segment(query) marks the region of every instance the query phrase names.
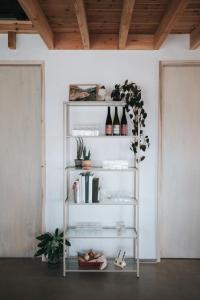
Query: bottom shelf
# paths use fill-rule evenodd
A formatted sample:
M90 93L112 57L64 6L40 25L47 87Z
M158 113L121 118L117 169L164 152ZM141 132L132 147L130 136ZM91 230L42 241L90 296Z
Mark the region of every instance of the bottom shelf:
M125 268L123 269L121 269L115 266L113 262L114 262L114 258L107 258L108 264L107 268L103 270L93 269L80 269L79 267L77 258L68 258L70 259L66 259L66 267L65 272L101 272L99 273L106 272L137 272L136 263L135 259L131 258L127 258L126 261L127 264Z

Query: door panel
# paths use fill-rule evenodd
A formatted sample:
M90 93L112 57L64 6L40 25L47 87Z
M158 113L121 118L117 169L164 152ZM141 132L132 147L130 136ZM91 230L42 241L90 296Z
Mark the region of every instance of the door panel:
M168 66L163 66L162 83L161 122L162 122L161 135L161 196L160 200L161 206L161 228L160 232L161 252L161 257L170 258L200 258L200 236L199 232L200 226L200 156L199 156L200 142L200 66L190 65Z
M0 167L0 256L9 257L28 257L34 254L36 246L35 237L42 230L42 205L41 192L42 188L41 167L41 120L42 116L41 81L41 67L33 65L27 66L13 65L15 66L5 66L1 65L0 70Z

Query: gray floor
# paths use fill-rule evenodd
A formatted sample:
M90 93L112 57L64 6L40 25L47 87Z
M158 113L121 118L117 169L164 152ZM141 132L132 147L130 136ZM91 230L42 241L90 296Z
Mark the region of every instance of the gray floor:
M41 261L36 259L0 259L0 300L30 299L39 300L56 300L60 299L75 300L81 300L85 299L90 300L105 300L109 299L122 300L152 299L171 300L200 300L200 260L164 260L159 264L143 264L141 267L141 278L137 280L134 273L70 273L65 279L61 275L61 267L53 266L49 267L47 263L41 263Z

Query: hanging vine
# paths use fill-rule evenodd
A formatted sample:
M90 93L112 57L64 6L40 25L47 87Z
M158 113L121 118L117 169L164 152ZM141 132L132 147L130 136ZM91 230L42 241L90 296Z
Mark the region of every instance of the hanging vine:
M128 83L127 79L123 85L116 84L114 89L111 94L111 98L115 101L120 101L124 100L126 104L125 103L125 108L129 116L130 120L132 124L132 129L133 139L132 139L130 148L132 152L133 151L137 161L141 161L145 159L145 155L138 156L138 139L140 144L140 148L144 153L149 147L150 145L149 136L144 134L144 129L146 125L145 123L147 116L147 114L144 108L144 102L141 96L141 89L134 83ZM140 125L140 137L138 137L138 120Z

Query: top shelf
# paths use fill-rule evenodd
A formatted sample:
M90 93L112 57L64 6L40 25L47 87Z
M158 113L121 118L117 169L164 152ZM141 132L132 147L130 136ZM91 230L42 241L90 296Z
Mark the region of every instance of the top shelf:
M70 101L64 102L68 105L66 106L121 106L121 107L125 105L126 104L125 101L102 101L98 100L96 101Z

